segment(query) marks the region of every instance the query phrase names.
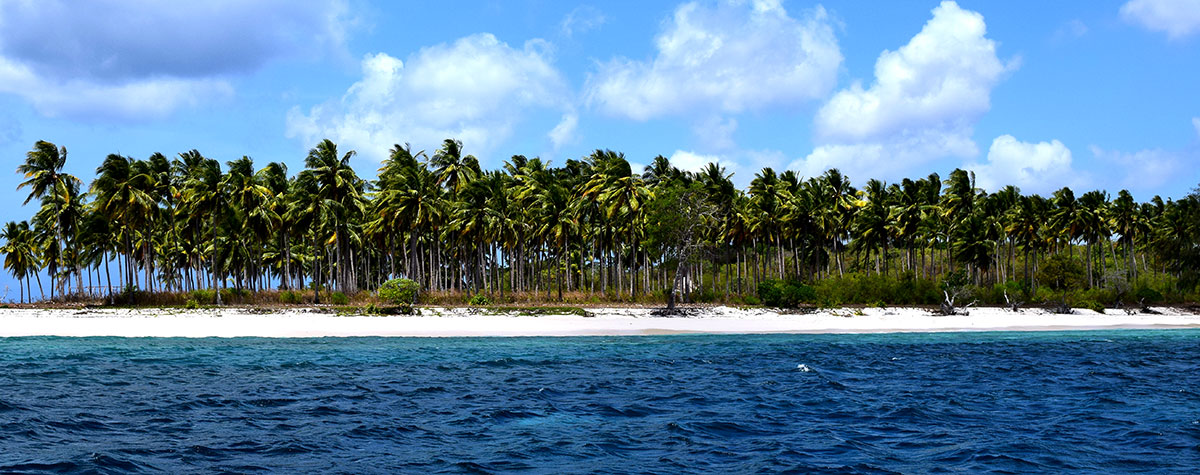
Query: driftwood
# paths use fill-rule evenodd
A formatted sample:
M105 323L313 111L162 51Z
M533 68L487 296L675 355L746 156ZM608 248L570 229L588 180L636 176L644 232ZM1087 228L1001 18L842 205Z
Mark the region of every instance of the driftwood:
M1068 305L1064 299L1054 306L1049 309L1051 313L1058 314L1072 314L1073 312L1072 308Z
M1140 313L1153 314L1160 314L1160 312L1154 310L1147 305L1144 298L1139 299Z
M960 308L955 306L955 301L960 295L960 291L956 289L953 293L943 290L943 293L945 298L940 307L940 313L945 316L956 315L969 315L969 307L974 306L977 302L977 300L970 303Z
M1024 301L1013 301L1008 295L1006 290L1004 290L1004 295L1006 302L1006 308L1014 312L1017 312L1022 304L1024 304Z

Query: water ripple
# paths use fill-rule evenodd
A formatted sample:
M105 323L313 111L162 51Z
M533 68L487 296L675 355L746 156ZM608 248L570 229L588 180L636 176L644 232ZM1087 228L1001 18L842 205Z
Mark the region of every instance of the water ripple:
M398 472L473 473L581 471L657 473L776 472L847 473L1189 471L1200 463L1200 331L1126 331L1097 333L726 336L474 339L216 339L0 338L0 419L0 473L263 472Z

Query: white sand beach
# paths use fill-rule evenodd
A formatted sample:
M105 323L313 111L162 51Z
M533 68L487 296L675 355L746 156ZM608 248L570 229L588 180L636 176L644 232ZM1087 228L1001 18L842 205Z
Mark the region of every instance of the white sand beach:
M417 316L340 316L311 309L254 310L237 308L189 310L168 309L0 309L0 337L33 336L208 337L251 337L392 336L427 337L476 336L559 336L687 334L947 332L962 331L1048 331L1055 330L1200 328L1200 315L1174 308L1154 308L1157 314L1114 311L1102 314L1080 308L1067 315L1052 314L1040 309L1027 309L1015 312L999 308L975 308L966 316L938 316L925 309L903 308L838 309L806 314L790 314L761 309L713 307L691 310L688 316L655 316L653 309L608 308L588 309L587 315L523 315L459 308L422 308Z

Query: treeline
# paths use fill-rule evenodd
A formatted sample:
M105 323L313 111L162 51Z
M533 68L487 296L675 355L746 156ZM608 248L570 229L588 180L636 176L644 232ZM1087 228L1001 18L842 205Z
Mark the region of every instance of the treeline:
M519 298L663 302L678 294L686 299L751 303L766 280L792 280L811 283L868 275L923 282L923 289L952 277L983 289L1008 284L1036 296L1046 260L1056 255L1081 265L1080 288L1099 288L1151 276L1183 292L1195 290L1200 262L1200 192L1178 200L1136 202L1128 192L1058 190L1051 196L1025 195L1012 185L990 193L975 186L972 173L956 169L944 180L936 174L889 184L872 178L860 189L836 169L810 179L764 167L745 190L738 189L724 168L712 163L698 173L678 170L660 155L642 171L633 170L623 154L605 149L555 167L540 159L513 155L499 170L483 170L459 141L448 139L432 154L395 145L372 181L361 178L349 165L354 152L341 152L329 139L318 143L304 159L305 168L294 175L280 162L258 168L249 156L221 163L193 150L170 157L158 153L141 160L112 153L103 160L90 184L64 172L67 149L39 140L18 168L27 202L41 203L31 220L7 223L3 230L4 267L22 283L20 297L59 300L99 299L133 291L157 293L205 290L220 305L223 287L246 293L276 288L320 303L322 290L353 295L400 276L415 280L426 295L485 295L496 301Z

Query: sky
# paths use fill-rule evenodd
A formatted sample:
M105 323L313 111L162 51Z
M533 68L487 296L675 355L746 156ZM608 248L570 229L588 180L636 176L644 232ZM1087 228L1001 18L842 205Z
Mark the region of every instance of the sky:
M0 0L0 160L13 171L38 139L68 148L68 170L90 184L96 167L111 152L143 159L156 151L170 156L193 149L222 162L249 155L259 167L280 160L295 174L308 150L325 137L356 153L353 166L370 178L394 143L434 152L444 138L459 138L485 168L498 168L512 154L543 157L556 165L599 149L619 150L638 167L663 154L681 168L696 170L714 160L734 173L734 182L744 187L763 166L811 177L836 166L860 184L873 177L890 182L963 168L976 172L978 186L991 190L1010 184L1044 196L1059 188L1130 190L1137 199L1184 196L1200 182L1200 0L961 1L818 2L769 0L580 2L535 0L480 1L232 0L189 2L146 0ZM26 219L33 214L16 173L0 173L1 221Z

